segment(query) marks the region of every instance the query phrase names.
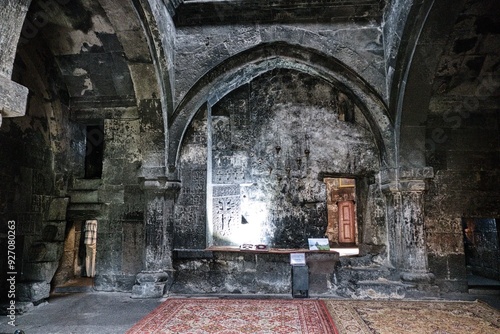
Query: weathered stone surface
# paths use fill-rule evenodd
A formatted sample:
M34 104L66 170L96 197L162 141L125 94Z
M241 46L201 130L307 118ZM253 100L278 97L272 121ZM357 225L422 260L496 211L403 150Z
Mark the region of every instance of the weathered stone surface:
M18 117L22 116L26 113L26 109L28 94L28 90L27 88L0 75L0 111L3 118L12 117ZM0 126L1 124L1 118L0 120Z
M135 275L120 275L96 274L94 281L94 289L98 291L119 292L131 292L134 285L135 279Z
M330 262L311 265L311 292L355 298L400 298L435 292L435 283L444 291L466 291L467 274L473 273L498 279L498 231L470 229L470 221L500 218L499 140L500 77L498 71L500 3L491 0L395 1L288 1L262 2L158 1L48 1L34 1L27 16L29 1L6 0L0 7L0 221L15 221L24 282L63 282L81 273L81 223L88 218L99 220L96 287L101 291L134 291L135 296L161 296L175 277L172 291L186 293L290 293L290 265L283 258L250 254L214 254L206 246L260 242L279 247L307 248L307 237L323 237L327 231L337 243L341 234L335 209L341 196L327 203L330 192L323 178L354 178L357 186L348 199L355 202L355 237L361 254L335 265ZM86 180L89 142L88 128L104 126L103 172L98 179ZM148 275L150 271L169 272L168 280ZM26 298L37 299L46 292L27 293ZM0 279L6 273L5 264L0 264ZM53 272L58 265L61 270L54 281ZM5 279L0 280L0 293L5 289ZM4 224L0 235L8 235Z
M247 252L212 251L212 260L200 259L180 259L174 262L176 273L175 279L171 288L171 292L182 293L247 293L270 294L291 294L291 270L289 253ZM333 252L326 254L307 253L307 263L312 267L311 274L315 283L311 287L309 292L318 294L332 291L332 283L331 278L336 268L338 260L338 254Z
M66 212L67 206L69 202L69 198L55 198L51 200L48 212L47 213L47 220L55 220L62 221L66 219Z
M358 21L371 20L379 21L381 19L380 4L375 1L365 1L362 6L357 6L357 1L346 1L340 4L335 1L310 2L298 1L292 2L279 0L273 3L272 8L265 3L257 3L249 1L230 1L222 3L189 3L171 1L176 25L180 26L217 25L223 24L227 25L245 22L254 23L278 23L317 22L342 22L350 20Z
M154 69L153 64L135 64L130 66L130 70L133 83L134 81L135 94L138 99L142 100L146 99L157 98L160 96L160 92L158 90L158 79Z
M437 280L460 280L462 281L466 280L466 272L465 259L463 255L459 254L446 254L442 256L431 254L429 254L429 265Z
M143 283L139 284L141 285L134 285L132 290L132 294L131 297L134 298L160 298L164 295L165 291L165 284L161 283L147 282Z
M180 89L176 90L176 101L179 102L190 87L213 65L221 62L230 56L255 46L260 42L268 43L281 41L293 44L299 44L305 47L310 47L330 55L359 70L359 74L368 67L373 67L379 69L365 78L378 91L382 93L384 89L377 84L385 82L377 77L382 77L383 69L378 67L383 66L378 55L373 53L366 53L366 47L371 43L377 45L380 41L380 35L376 33L366 33L369 28L345 24L334 27L327 25L323 26L298 24L293 26L283 26L235 25L225 28L225 26L207 27L202 30L178 29L176 45L176 86ZM346 38L341 34L342 30L360 32L356 35L358 43L347 46L342 41ZM190 66L194 63L202 65L198 67ZM340 38L337 44L333 38ZM228 39L237 43L227 43ZM342 45L342 47L332 47L332 45Z
M22 281L41 281L50 282L56 271L58 267L59 263L57 262L30 262L25 264L22 275Z
M63 242L65 237L66 221L52 221L50 222L43 222L41 225L41 235L42 241L47 242Z
M12 73L16 49L16 46L20 37L24 20L30 4L32 0L23 0L19 1L3 1L0 5L0 20L5 23L0 28L0 33L2 37L0 40L0 81L3 77L10 78ZM5 96L0 92L0 98ZM3 81L0 87L4 86ZM22 114L24 114L24 109L22 109ZM0 106L4 106L2 102Z
M164 282L168 279L169 275L167 273L149 272L142 272L138 274L137 274L136 278L137 282L141 284L149 282L155 283Z
M45 281L36 281L34 282L21 282L16 285L16 292L18 300L22 302L38 302L49 297L50 293L50 284Z
M60 242L35 242L27 249L28 253L25 260L32 262L52 262L57 263L61 256L62 250L62 246Z

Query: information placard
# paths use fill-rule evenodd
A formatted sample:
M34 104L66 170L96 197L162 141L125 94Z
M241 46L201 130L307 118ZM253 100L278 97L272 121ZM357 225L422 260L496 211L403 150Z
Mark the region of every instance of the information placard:
M293 265L305 265L306 263L305 257L305 253L290 253L290 264Z

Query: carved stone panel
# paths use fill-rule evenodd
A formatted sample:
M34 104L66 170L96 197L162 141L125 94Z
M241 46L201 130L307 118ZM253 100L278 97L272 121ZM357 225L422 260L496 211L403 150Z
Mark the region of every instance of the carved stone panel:
M230 245L234 239L234 234L238 232L239 225L241 225L240 192L239 185L230 185L228 186L214 186L213 191L213 201L212 218L214 242L215 245Z

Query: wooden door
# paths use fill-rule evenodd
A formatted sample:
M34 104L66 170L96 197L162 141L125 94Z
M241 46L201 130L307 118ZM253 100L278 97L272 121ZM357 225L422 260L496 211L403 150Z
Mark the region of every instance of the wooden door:
M355 244L356 240L355 239L355 226L354 205L354 201L344 201L338 202L339 222L339 243L344 243Z

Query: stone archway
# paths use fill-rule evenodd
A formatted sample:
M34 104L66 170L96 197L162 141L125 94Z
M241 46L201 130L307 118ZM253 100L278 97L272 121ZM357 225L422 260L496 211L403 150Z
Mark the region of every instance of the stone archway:
M291 53L281 57L275 47L266 45L248 52L255 52L254 57L261 56L265 58L246 65L232 73L220 72L220 78L213 78L214 86L194 88L187 99L181 104L172 123L170 137L172 144L169 158L171 162L178 161L176 166L182 186L175 209L174 238L174 249L199 249L223 241L214 239L213 229L221 229L225 219L219 220L214 212L232 212L225 218L235 222L241 230L245 230L252 218L248 214L241 203L260 196L268 191L253 190L249 187L240 187L250 170L255 169L255 173L261 175L272 175L275 190L286 185L286 178L300 180L298 169L300 164L304 167L313 160L310 150L303 142L298 156L293 155L288 173L284 162L273 163L273 157L277 156L277 145L282 155L286 155L297 142L306 141L304 134L297 124L308 117L319 120L316 125L304 121L302 125L310 130L312 135L308 140L315 150L323 146L336 147L335 142L341 140L337 131L353 131L349 130L318 129L322 126L320 119L337 124L344 124L348 127L358 122L367 130L368 136L359 134L360 138L369 138L373 146L360 151L373 153L371 163L358 165L350 158L355 160L363 154L354 153L349 157L348 148L339 149L344 157L335 162L335 156L319 158L323 167L314 166L308 196L304 190L299 191L302 203L306 208L307 213L300 209L295 209L298 216L311 217L316 215L319 219L312 219L320 226L315 233L324 233L326 224L325 216L326 208L322 209L315 204L321 202L325 206L324 196L325 190L321 175L342 174L374 175L389 158L384 158L391 153L386 151L392 132L389 119L384 114L383 104L367 86L357 87L353 82L360 84L363 80L355 79L350 71L333 74L318 66L304 63L302 51L307 54L311 50L298 50L293 47ZM325 105L312 107L305 104L302 111L299 105L292 103L288 105L282 100L276 100L276 108L270 112L268 121L252 125L250 118L258 113L253 109L247 107L249 103L247 97L241 97L253 82L265 82L273 77L273 73L285 73L299 76L317 84L319 88L309 87L315 94L324 95L320 98ZM219 153L207 147L207 142L214 147L220 145L230 147L230 143L220 139L226 136L232 137L227 132L227 128L233 126L251 129L255 125L263 135L257 142L268 143L261 146L258 155L263 154L262 158L251 158L245 152L241 160L241 154L231 157L223 157L224 147ZM303 241L305 235L285 237L287 228L274 225L272 234L279 230L281 242L286 238L290 243L285 242L284 247L302 247L294 239ZM226 160L239 160L231 171L214 167L219 159ZM281 145L273 142L272 135L278 127L290 124L288 132L281 134ZM340 111L345 104L348 100L357 111ZM207 103L195 113L190 113L188 107L200 106ZM244 111L238 116L229 116L238 112L236 106L243 106ZM189 120L185 129L177 128L181 122ZM332 138L333 142L326 145L322 138ZM352 78L340 84L343 75ZM202 80L217 76L215 71ZM284 200L285 204L293 207L292 201ZM332 113L333 118L327 121L326 115ZM176 143L181 143L178 151L174 150ZM269 215L269 210L262 207L262 211ZM275 198L262 202L276 202ZM175 137L184 133L182 140ZM338 70L346 67L336 64ZM209 220L208 229L203 223ZM301 186L288 184L292 188ZM264 238L264 242L275 240ZM234 94L241 96L234 100ZM250 179L246 180L251 184L255 183ZM223 193L229 196L227 202ZM292 54L298 58L294 62ZM228 69L223 64L220 69ZM215 185L217 190L209 189ZM315 195L322 198L315 200ZM353 91L345 87L353 87ZM262 184L270 184L267 180ZM212 120L207 125L207 119ZM281 176L282 181L276 181ZM215 224L212 219L218 220ZM191 237L186 239L188 233ZM382 132L378 127L383 127ZM249 205L254 208L259 206Z
M169 144L167 156L168 167L173 179L175 179L175 171L179 156L183 138L189 125L201 106L206 103L213 105L223 97L237 87L249 82L254 78L274 68L282 68L291 69L317 76L333 84L339 84L349 95L359 105L376 139L378 149L381 153L381 163L388 168L394 167L393 134L393 127L385 105L383 101L369 84L347 66L335 59L322 54L314 50L280 42L276 43L263 44L236 55L214 68L197 82L177 107L170 123L169 132Z

